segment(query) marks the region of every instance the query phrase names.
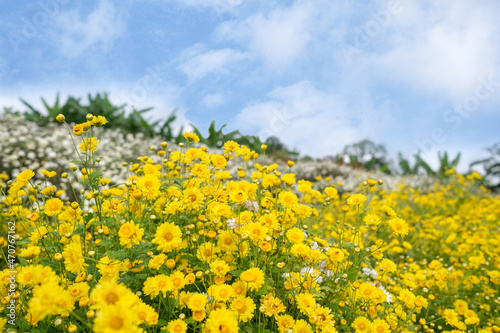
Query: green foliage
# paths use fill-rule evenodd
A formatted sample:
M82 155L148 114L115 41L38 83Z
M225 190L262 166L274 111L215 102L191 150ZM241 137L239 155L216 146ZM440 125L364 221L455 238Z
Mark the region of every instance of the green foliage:
M490 147L486 149L490 155L488 158L483 159L475 161L470 164L471 169L475 166L481 166L484 170L484 178L486 181L488 187L493 190L498 191L500 190L500 142L499 142Z
M216 130L215 125L215 121L212 121L208 129L208 137L203 137L200 130L196 126L192 125L194 133L198 135L202 144L206 144L207 146L212 147L222 148L225 142L230 140L236 142L241 145L246 145L250 149L255 151L261 154L262 150L261 147L262 143L259 137L255 136L244 136L237 130L231 132L226 134L224 134L222 130L228 125L224 125L218 130Z
M414 155L415 161L412 167L410 160L403 157L402 153L398 153L398 163L400 167L401 171L403 175L414 175L419 174L422 169L423 173L427 175L442 176L447 176L446 171L451 169L456 168L459 162L461 154L458 152L457 156L451 161L447 152L442 153L438 151L438 156L440 163L439 167L436 171L420 156L421 152L419 152Z
M175 137L172 131L171 125L175 119L175 109L172 113L162 125L160 120L153 122L149 121L144 118L144 114L154 109L151 107L140 110L133 108L131 112L126 113L126 104L116 106L111 103L106 93L101 94L97 93L94 97L90 94L88 96L88 104L84 105L79 98L69 96L65 103L61 104L58 93L54 103L51 107L44 98L40 98L45 108L45 112L40 111L26 101L22 99L21 100L28 109L24 114L25 118L42 126L56 122L56 116L60 113L65 115L67 122L79 123L85 121L85 116L89 113L104 116L108 121L107 128L121 130L124 134L133 133L131 134L142 133L146 136L151 137L159 134L163 136L168 140L182 136L182 131Z
M337 155L337 162L342 163L346 163L355 168L362 168L368 170L378 170L391 175L390 163L387 157L387 151L384 145L375 143L367 139L365 139L359 142L345 146L343 152Z

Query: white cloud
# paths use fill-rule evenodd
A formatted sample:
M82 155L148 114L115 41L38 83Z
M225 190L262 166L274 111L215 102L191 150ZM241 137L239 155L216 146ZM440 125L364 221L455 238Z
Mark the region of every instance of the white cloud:
M124 24L114 5L109 0L101 0L96 8L84 18L81 18L80 11L76 10L62 12L56 17L57 31L58 36L56 37L62 54L67 57L76 57L80 55L85 51L92 47L99 46L106 50L113 41L123 33L124 29Z
M235 65L247 57L244 53L231 49L227 48L215 50L210 50L206 51L202 45L197 44L192 47L183 51L180 57L182 64L178 67L183 73L187 75L190 82L197 81L208 75L212 75L225 74L230 72L230 67Z
M228 40L236 42L261 58L267 66L277 70L282 70L289 66L306 53L309 43L320 35L320 31L331 24L339 13L340 9L333 6L333 2L318 1L314 2L298 0L290 6L281 6L272 5L273 9L268 12L258 12L243 20L236 20L224 22L218 26L216 34L222 40Z
M220 106L224 104L226 99L225 93L221 92L217 92L215 93L209 93L205 95L202 99L202 103L209 108L215 108Z
M383 109L375 112L369 106L359 109L355 114L350 111L350 107L336 95L317 89L310 81L301 81L290 86L275 88L270 94L268 100L258 101L244 108L234 119L232 126L239 129L244 133L256 133L264 139L270 136L277 136L290 148L296 147L304 154L318 157L336 153L346 145L374 135L387 127L386 117L390 118Z
M446 99L457 100L474 91L479 79L495 69L500 50L496 41L500 29L496 23L497 19L487 6L478 6L474 3L463 1L436 1L417 4L405 2L400 15L395 15L387 28L388 32L373 42L373 50L362 50L364 57L360 62L374 80L391 80L398 84L402 82L414 89L433 94L445 94ZM377 42L385 45L383 49L378 48Z

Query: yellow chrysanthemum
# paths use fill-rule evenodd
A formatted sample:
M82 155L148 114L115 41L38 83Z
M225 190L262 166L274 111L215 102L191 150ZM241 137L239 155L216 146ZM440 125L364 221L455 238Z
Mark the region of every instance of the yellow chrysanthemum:
M156 229L155 238L151 241L158 245L157 249L166 253L173 251L179 248L182 244L182 232L180 228L173 223L163 223Z

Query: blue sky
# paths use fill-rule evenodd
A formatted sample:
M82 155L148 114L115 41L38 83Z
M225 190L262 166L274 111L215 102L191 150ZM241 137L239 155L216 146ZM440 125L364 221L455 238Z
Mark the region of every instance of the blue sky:
M487 155L483 149L500 141L500 23L500 1L437 0L429 1L388 0L382 1L327 0L266 1L256 0L86 0L42 0L38 1L0 1L0 105L23 110L19 97L40 106L42 96L52 103L58 91L64 99L69 95L84 97L89 93L108 92L112 101L140 108L156 107L148 116L155 118L167 117L177 107L179 123L191 123L204 130L214 118L218 125L228 124L227 130L239 129L243 133L278 137L291 148L296 148L303 154L319 157L339 152L345 145L367 138L385 145L393 157L399 150L408 156L420 149L428 160L436 161L437 151L463 152L462 169L471 161Z

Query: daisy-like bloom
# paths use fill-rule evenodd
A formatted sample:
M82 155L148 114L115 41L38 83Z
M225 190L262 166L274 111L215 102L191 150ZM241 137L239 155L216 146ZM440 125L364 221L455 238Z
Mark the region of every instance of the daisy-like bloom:
M182 289L185 285L186 283L186 279L184 273L181 273L183 272L177 270L169 276L172 281L173 289L174 291L178 291Z
M279 298L275 297L271 294L267 294L261 301L261 310L262 308L264 314L269 317L273 317L285 311L286 309L285 305L282 302Z
M376 319L372 322L371 327L371 332L374 333L387 333L391 332L390 326L389 325L385 320L381 319Z
M134 244L138 245L140 242L144 233L144 229L141 228L132 221L125 223L120 227L118 234L120 239L120 245L130 249Z
M49 186L40 191L40 193L41 193L47 196L52 196L54 193L56 189L56 186L54 185L50 186Z
M367 225L377 226L380 224L381 220L377 215L373 214L368 214L363 218L363 222Z
M345 255L343 251L341 249L337 248L330 248L326 253L331 261L335 263L336 262L341 262L345 259Z
M235 333L239 332L239 328L237 319L234 312L230 310L224 309L216 309L210 313L209 317L206 321L206 327L210 333Z
M245 233L248 235L249 239L253 241L255 243L261 241L263 241L268 235L268 228L257 222L253 222L255 223L251 223L244 225L241 229L241 234Z
M284 174L281 176L281 180L286 184L290 186L296 183L295 176L295 174L291 173L289 174Z
M128 304L121 304L114 306L108 306L99 311L94 321L93 330L97 333L138 333L143 331L136 325L137 317Z
M292 316L288 315L284 314L286 315L279 315L275 316L276 321L278 325L279 332L282 333L287 332L292 329L295 323L295 321Z
M181 319L176 319L171 321L170 321L167 326L167 331L170 333L185 333L187 330L187 324Z
M97 145L99 144L99 140L98 140L94 137L90 137L92 138L84 138L80 144L80 151L83 152L90 151L88 152L96 151Z
M226 251L224 252L237 250L237 245L235 239L236 241L237 237L236 235L233 231L227 230L223 230L218 236L218 240L217 245L220 249L222 251Z
M359 316L361 317L357 317L351 325L351 327L355 329L356 330L355 333L369 333L371 330L371 321L367 318L363 316Z
M213 274L217 275L215 276L223 277L229 272L230 268L230 266L225 262L227 261L222 260L218 259L220 260L214 260L214 261L210 263L210 268Z
M148 277L144 283L143 290L145 295L149 295L152 299L159 295L159 293L163 293L163 297L166 297L167 293L173 291L173 284L172 280L169 276L162 274L150 277Z
M101 275L101 280L105 279L103 280L113 281L118 279L120 271L124 270L123 263L120 262L114 259L112 259L107 256L106 256L102 258L101 258L99 262L96 266L98 270Z
M72 130L75 135L80 136L83 134L84 130L84 126L81 124L77 124L75 125L74 125Z
M366 196L365 196L361 194L352 194L347 200L347 204L350 206L358 206L362 204L367 200Z
M220 251L218 247L214 244L210 242L205 242L198 246L197 253L197 257L201 260L205 262L210 262L213 260L217 259L217 255Z
M33 244L29 244L27 248L21 251L21 252L19 255L24 258L31 259L35 258L36 257L40 254L41 248L37 246L33 246Z
M221 170L226 168L227 162L226 158L222 155L218 154L213 154L211 157L211 161L213 166L217 169L219 169Z
M217 301L225 302L229 300L229 298L233 296L233 289L230 285L224 284L220 284L222 285L214 285L210 286L208 290L208 294L214 298Z
M68 290L75 301L79 301L80 299L84 297L88 297L89 289L90 291L90 286L85 282L79 282L75 283L71 284L73 285L68 286Z
M75 235L70 243L65 246L63 252L64 262L66 269L70 272L78 274L84 272L87 265L83 256L82 249L81 240L79 235Z
M105 281L100 283L93 288L90 294L90 298L93 303L91 307L93 309L101 309L122 304L126 305L130 307L136 302L136 298L132 291L122 284L118 282L114 281Z
M48 233L48 229L44 226L40 226L33 230L33 231L30 236L30 241L31 239L32 244L36 244L39 240L44 238L47 234Z
M156 255L149 261L148 266L149 268L157 270L158 269L164 264L167 258L168 257L164 254L162 253L158 255Z
M313 333L313 330L311 326L305 320L301 319L300 319L296 321L292 329L292 333Z
M305 241L305 237L304 232L300 229L295 227L290 229L286 232L286 236L289 241L293 244L301 243L301 242Z
M254 315L254 313L256 306L252 299L248 297L241 297L237 298L234 298L231 304L230 308L238 313L238 321L245 322L246 322L252 319Z
M261 288L264 283L264 275L263 271L259 268L257 267L253 267L255 268L251 268L244 271L240 274L240 280L246 283L247 283L248 290L249 289L253 291L258 290Z
M158 245L157 249L166 253L173 251L179 248L182 244L182 232L180 228L173 223L163 223L156 229L155 238L151 241Z
M234 152L239 149L239 144L233 141L229 140L224 143L224 153L230 153Z
M184 190L183 199L184 207L188 210L195 210L199 208L203 203L204 196L203 195L199 189L195 187L190 187Z
M193 293L187 302L187 306L190 310L195 311L202 311L207 303L207 297L205 294L197 293Z
M47 178L51 178L57 175L58 174L54 171L50 171L43 169L39 171Z
M278 197L278 202L287 208L292 208L296 205L298 204L298 200L297 196L293 193L289 191L284 191L280 193Z
M380 262L379 266L381 269L388 273L395 272L397 269L397 267L395 263L389 259L384 259Z
M144 198L148 200L152 200L158 197L160 193L160 189L161 185L160 180L153 174L147 174L142 177L139 178L137 182L137 188L141 191Z
M233 291L235 296L238 297L242 297L246 296L247 286L246 288L246 283L240 280L236 280L232 285Z
M409 233L409 229L408 225L406 221L400 218L394 217L396 218L393 218L388 222L395 236L400 236L404 237L405 236Z
M159 316L154 309L154 308L149 305L144 303L141 300L141 302L137 304L132 307L133 312L136 313L138 320L140 324L152 325L156 325L158 322Z
M295 296L297 306L301 313L308 316L313 312L316 307L316 301L312 294L306 293L301 293Z
M30 311L39 321L50 315L54 315L58 314L67 316L74 308L74 302L72 297L69 292L56 282L54 281L50 281L37 286L33 290L33 297L29 300L28 305Z
M102 126L108 123L107 119L103 116L94 116L91 121L90 120L91 125L98 127Z
M187 132L188 131L184 132L184 136L187 140L191 142L196 143L200 141L200 138L195 133Z
M29 181L35 174L31 169L28 169L23 171L16 177L16 181L23 183L25 183Z
M44 213L48 216L52 216L56 215L60 213L64 205L62 201L60 199L56 198L52 198L48 200L47 200L44 206Z

